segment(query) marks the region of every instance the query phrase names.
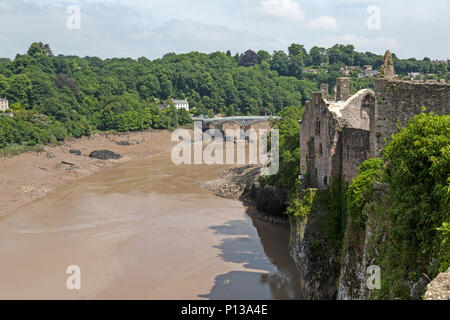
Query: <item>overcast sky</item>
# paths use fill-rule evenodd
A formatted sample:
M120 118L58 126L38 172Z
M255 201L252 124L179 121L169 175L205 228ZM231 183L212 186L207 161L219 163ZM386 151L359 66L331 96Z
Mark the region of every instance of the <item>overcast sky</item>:
M0 57L14 58L17 53L25 53L31 42L40 41L49 44L55 54L108 57L138 57L143 56L153 59L170 52L180 53L194 51L207 52L222 51L243 52L248 49L259 50L285 50L293 42L303 44L308 50L315 45L328 47L336 43L353 44L358 51L370 51L381 55L388 48L402 58L416 57L421 59L426 56L432 59L450 59L450 25L448 16L450 12L450 0L256 0L70 0L0 0ZM80 9L80 28L68 29L67 22L73 27L78 20L67 10L70 5L77 5ZM379 28L375 28L377 21L373 5L380 9Z

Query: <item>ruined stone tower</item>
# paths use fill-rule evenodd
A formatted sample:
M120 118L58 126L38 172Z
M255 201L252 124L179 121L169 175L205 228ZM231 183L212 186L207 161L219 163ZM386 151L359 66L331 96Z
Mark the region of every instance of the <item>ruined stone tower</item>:
M350 96L350 78L346 77L339 77L341 78L337 78L336 89L336 101L346 101Z
M384 57L384 64L381 66L379 76L388 79L392 79L395 77L395 73L393 59L392 55L390 51L391 50L387 50Z
M320 89L322 93L322 95L324 100L328 100L329 98L329 85L327 83L323 83L320 85Z

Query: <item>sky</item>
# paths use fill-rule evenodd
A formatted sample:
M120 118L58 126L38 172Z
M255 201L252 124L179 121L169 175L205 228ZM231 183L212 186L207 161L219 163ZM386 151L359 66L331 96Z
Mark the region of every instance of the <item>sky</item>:
M262 49L269 51L284 50L292 43L304 44L307 50L316 45L326 47L336 44L353 44L358 51L382 54L389 49L401 58L450 59L450 25L448 15L450 11L450 0L224 0L66 0L0 0L0 57L14 58L17 53L25 53L32 42L43 42L49 44L54 54L86 56L138 58L144 56L150 59L160 58L168 52L182 53L197 51L206 53L230 50L233 54L251 49L255 51Z

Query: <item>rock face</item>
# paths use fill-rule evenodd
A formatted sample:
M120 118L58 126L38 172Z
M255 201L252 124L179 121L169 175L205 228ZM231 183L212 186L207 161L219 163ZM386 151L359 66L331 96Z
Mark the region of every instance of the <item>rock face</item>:
M370 237L370 228L362 229L350 218L347 223L346 234L347 236L344 242L344 247L342 251L342 255L341 266L337 296L337 300L364 300L367 295L366 276L367 265L368 267L367 255L364 249L367 245L367 241Z
M326 224L328 223L326 203L319 201L317 205L313 205L307 216L303 217L294 217L290 219L291 230L290 243L290 253L296 264L300 276L302 289L305 299L310 300L327 300L336 299L337 289L337 283L340 269L339 252L334 246L330 244L325 235ZM313 188L304 192L315 192Z
M425 300L450 300L450 267L445 272L441 273L432 281L427 285L427 290L424 297Z
M287 190L280 187L276 187L268 185L262 186L258 180L259 179L255 179L249 184L248 184L244 190L241 200L243 200L252 203L256 207L258 211L264 213L264 218L272 222L288 222L287 215L285 214L286 210L286 202L288 199L288 194Z
M277 223L288 223L287 215L283 214L286 210L286 201L288 196L287 191L281 188L276 188L272 186L262 186L259 182L259 177L261 177L263 167L255 165L247 165L241 167L233 168L222 173L221 178L203 183L202 182L201 187L211 190L215 196L232 199L238 199L247 204L255 206L258 211L258 215L262 218L269 221Z
M111 151L107 150L97 150L99 151L94 151L90 153L89 157L103 160L118 159L120 159L122 156Z
M252 184L259 177L262 168L260 166L250 165L241 167L233 168L222 173L221 178L206 182L201 184L201 187L212 191L214 195L225 198L232 199L240 199L242 196L244 190L247 186Z

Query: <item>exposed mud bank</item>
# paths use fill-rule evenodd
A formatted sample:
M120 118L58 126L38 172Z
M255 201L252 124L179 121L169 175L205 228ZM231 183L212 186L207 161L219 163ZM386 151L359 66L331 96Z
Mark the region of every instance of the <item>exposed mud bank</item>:
M130 159L141 157L162 152L168 149L172 145L170 132L165 130L117 134L96 134L78 139L68 140L60 146L45 146L44 152L30 152L8 157L0 157L0 217L7 215L23 205L29 202L42 197L75 179L87 176L106 167L110 167ZM96 150L108 150L122 156L119 160L102 160L89 157L89 153Z

